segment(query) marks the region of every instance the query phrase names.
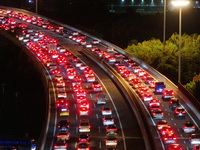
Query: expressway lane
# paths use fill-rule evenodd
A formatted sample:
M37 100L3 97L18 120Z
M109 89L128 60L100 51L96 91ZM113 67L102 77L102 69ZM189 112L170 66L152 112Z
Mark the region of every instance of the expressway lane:
M82 48L81 46L77 46L73 41L64 38L54 33L44 30L42 30L44 34L55 39L62 44L63 40L64 40L65 47L71 51L75 54L82 60L91 67L98 76L99 81L101 82L107 94L108 99L109 99L106 105L113 109L113 116L116 120L115 122L119 130L118 135L118 148L126 150L126 149L130 149L133 147L140 149L140 148L145 149L144 142L140 130L140 128L132 111L128 104L119 90L113 82L104 71L90 60L79 52ZM105 126L102 125L101 106L94 104L96 103L95 98L95 94L90 94L89 100L93 107L91 114L89 117L91 121L92 130L90 134L91 140L91 149L105 149L105 137L106 133L105 130ZM52 149L53 143L55 139L55 129L57 121L63 117L57 117L57 111L55 106L56 98L56 94L54 86L56 86L52 82L51 77L49 77L50 81L49 85L50 95L49 94L50 102L50 111L51 117L49 123L47 135L44 147L44 149ZM79 135L78 130L78 123L79 117L77 114L75 99L75 96L70 91L70 81L66 81L66 90L68 94L68 98L70 109L70 114L69 118L70 122L70 134L71 138L69 142L69 149L76 149L78 136ZM37 31L39 27L27 24ZM64 76L66 76L65 72L61 66L61 69ZM86 85L89 83L86 83L85 88L91 85ZM39 30L41 31L41 27Z

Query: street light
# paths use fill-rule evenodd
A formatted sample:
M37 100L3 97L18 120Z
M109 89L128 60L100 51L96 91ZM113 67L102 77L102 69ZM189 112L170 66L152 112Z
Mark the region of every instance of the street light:
M38 14L38 0L36 0L36 14Z
M173 0L175 1L171 1L171 2L174 7L178 7L179 9L179 60L178 75L178 82L181 83L181 8L188 5L189 3L189 1L187 0Z

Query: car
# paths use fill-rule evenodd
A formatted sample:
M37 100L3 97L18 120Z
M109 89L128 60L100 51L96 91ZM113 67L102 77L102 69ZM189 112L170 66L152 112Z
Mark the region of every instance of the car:
M164 82L155 82L155 87L154 85L155 89L155 94L159 94L163 93L165 87ZM151 84L150 83L150 85L151 85Z
M103 122L103 125L113 125L114 123L114 119L111 115L107 115L102 118Z
M75 94L77 97L82 96L86 97L86 91L82 89L79 89L78 92L77 90Z
M79 125L79 132L90 132L90 124L88 119L81 119Z
M58 124L58 130L61 131L69 131L69 120L67 119L63 119L59 121Z
M83 40L79 43L83 46L84 46L88 43L84 40Z
M89 109L85 107L81 107L79 111L80 116L88 116L89 110Z
M107 61L111 63L112 63L116 62L116 58L112 56L111 56L107 58Z
M184 133L194 133L195 132L195 128L194 124L190 121L185 121L182 125L182 129Z
M84 47L88 48L92 48L92 44L88 43L84 45L86 46Z
M149 101L153 99L153 96L152 95L148 93L149 94L144 93L143 95L142 93L141 99L144 101Z
M60 108L59 111L59 115L62 116L69 116L69 111L68 106L64 106Z
M65 92L66 88L65 90L65 87L58 87L56 88L57 94L61 92Z
M106 132L109 133L117 132L117 127L114 123L113 125L107 125L106 128Z
M92 53L93 52L96 50L98 50L98 47L96 46L92 46L91 49Z
M174 93L173 90L163 90L163 94L162 92L163 96L164 99L169 98L173 98L174 97Z
M83 134L80 134L79 138L79 142L89 142L89 134L85 133L81 133Z
M150 112L157 109L160 109L160 105L154 104L153 104L149 106L149 110Z
M82 84L79 82L75 83L77 84L73 83L72 86L72 88L74 92L76 92L83 89Z
M86 100L81 102L80 101L79 106L81 108L85 108L89 109L89 104Z
M64 91L66 90L62 91L58 91L57 96L59 98L67 98L67 93Z
M118 67L117 71L119 74L123 74L126 70L127 72L127 69L123 67Z
M148 104L149 106L150 108L150 106L155 104L160 106L160 101L156 99L151 99L153 100L150 100Z
M80 70L83 70L88 67L84 64L82 64L79 66Z
M190 137L190 142L193 146L193 144L198 145L200 144L200 134L191 134Z
M94 92L98 91L102 91L103 89L101 85L98 81L93 81L95 82L91 82L91 84L93 91L96 91Z
M86 97L84 96L77 96L76 99L77 103L86 102Z
M67 150L67 146L68 148L66 140L60 140L62 139L58 140L57 140L54 145L54 150Z
M177 142L177 137L173 134L168 133L162 136L162 140L164 144L173 144Z
M193 150L200 150L200 145L195 145L191 148L193 148Z
M167 148L167 150L183 150L182 146L178 144L170 144Z
M155 88L155 85L157 81L156 80L152 80L149 84L149 88Z
M108 134L107 134L105 142L106 143L106 147L117 147L117 138L116 134L112 134L114 133L110 134L111 133Z
M75 62L75 66L78 67L80 67L83 63L79 60Z
M183 107L176 107L174 111L174 115L177 117L185 117L186 113L186 112Z
M106 104L106 95L103 93L97 93L96 97L97 101L97 104Z
M101 110L103 116L106 115L112 115L112 109L109 107L103 107Z
M170 100L169 104L170 102L169 107L172 111L173 110L177 107L180 107L179 99L177 98L170 98Z
M64 140L69 140L70 136L70 132L66 131L59 131L57 134L57 140L61 140L59 139Z
M58 98L56 102L57 109L58 108L62 108L66 106L68 106L67 100L64 98Z
M121 75L123 78L127 78L131 73L129 70L125 70Z
M67 78L70 79L74 79L74 78L76 75L76 71L74 70L69 70L67 73Z
M106 50L108 52L114 52L114 49L111 47L107 47Z
M58 80L60 81L56 82L56 87L59 88L65 87L65 83L64 80Z
M164 127L160 130L159 131L160 135L163 136L167 134L174 134L174 130L171 126L168 126Z
M152 111L151 110L151 114L154 119L163 119L164 118L164 114L162 110L160 109L156 109Z
M95 77L93 73L92 74L88 74L86 78L87 82L94 82L95 81Z
M169 126L166 120L158 120L156 126L157 129L160 130L164 127L168 127Z
M92 43L95 44L99 44L99 41L97 40L93 40Z
M139 66L131 66L132 69L134 73L138 73L141 69Z
M147 72L141 69L137 72L137 74L139 77L143 77L146 73Z
M80 142L77 147L77 150L90 150L90 146L88 142Z
M50 72L51 75L57 75L61 73L60 70L56 69L52 70Z
M63 76L59 74L57 75L55 75L54 78L55 81L58 82L61 80L63 80Z

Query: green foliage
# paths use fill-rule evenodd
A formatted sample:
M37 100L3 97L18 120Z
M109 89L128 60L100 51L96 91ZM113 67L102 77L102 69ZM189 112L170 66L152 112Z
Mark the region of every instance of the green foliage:
M133 43L133 40L129 42L134 44L128 46L125 50L127 52L137 57L153 67L165 75L169 78L174 82L176 83L177 82L179 58L179 35L175 32L166 42L166 43L165 47L163 44L159 39L155 39L153 38L147 41L143 41L142 43ZM182 35L181 46L181 66L182 84L186 84L192 80L195 74L199 74L200 70L200 66L199 68L200 62L200 35L195 34L191 35L184 34Z

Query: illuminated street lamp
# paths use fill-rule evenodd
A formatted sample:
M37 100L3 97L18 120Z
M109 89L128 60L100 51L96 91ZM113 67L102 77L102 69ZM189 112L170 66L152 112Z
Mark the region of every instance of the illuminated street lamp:
M171 2L174 7L178 7L179 9L179 60L178 75L178 82L181 83L181 8L182 8L188 5L189 3L189 1L187 0L173 0L175 1L171 1Z

